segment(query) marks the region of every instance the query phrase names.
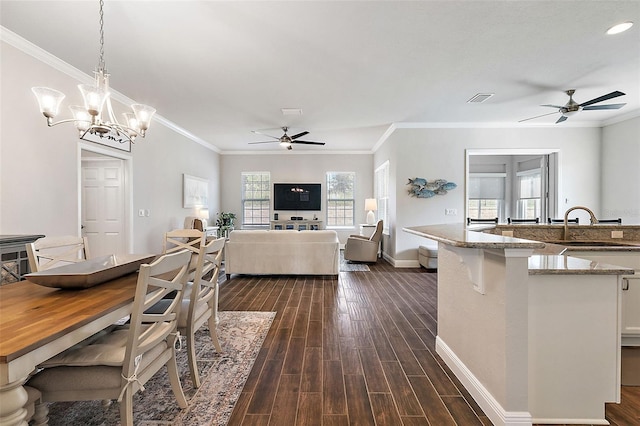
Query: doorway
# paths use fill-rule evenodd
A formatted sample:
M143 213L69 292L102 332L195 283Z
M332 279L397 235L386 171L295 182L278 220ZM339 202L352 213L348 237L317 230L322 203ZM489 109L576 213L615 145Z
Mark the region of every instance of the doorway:
M544 223L548 217L557 217L560 182L558 150L542 149L471 149L466 152L465 174L466 184L465 205L466 217L491 219L497 217L501 223L512 217L526 219L538 219Z
M87 237L92 258L113 254L131 253L130 234L131 236L130 168L131 158L127 155L120 155L100 148L87 145L82 145L80 153L80 186L79 191L80 203L81 236Z

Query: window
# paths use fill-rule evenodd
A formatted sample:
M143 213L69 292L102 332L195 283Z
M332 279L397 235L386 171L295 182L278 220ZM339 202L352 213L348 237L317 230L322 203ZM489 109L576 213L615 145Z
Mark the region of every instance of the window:
M518 197L516 209L518 218L534 219L540 217L541 217L541 169L535 169L517 173L518 187Z
M503 218L506 173L469 173L468 207L467 205L468 217L478 219L492 219L496 217Z
M355 202L354 198L355 188L355 172L327 172L326 176L327 184L327 227L352 227L354 224L354 208Z
M374 195L377 200L377 219L383 221L384 232L388 233L389 227L388 215L389 201L389 161L387 161L375 170L374 177L375 184L374 191Z
M270 220L270 172L242 172L242 225L268 225Z

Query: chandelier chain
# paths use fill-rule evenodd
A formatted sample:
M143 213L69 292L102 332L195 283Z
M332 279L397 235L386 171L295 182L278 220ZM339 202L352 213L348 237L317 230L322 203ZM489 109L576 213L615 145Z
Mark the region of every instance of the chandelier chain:
M104 70L105 66L104 55L104 22L103 11L104 1L100 0L100 17L99 21L100 27L100 40L99 65L98 65L100 70Z

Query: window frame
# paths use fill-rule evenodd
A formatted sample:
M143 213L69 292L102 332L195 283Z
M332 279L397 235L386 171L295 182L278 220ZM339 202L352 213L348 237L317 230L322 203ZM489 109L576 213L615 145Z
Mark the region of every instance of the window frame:
M389 172L390 164L389 160L387 160L374 170L374 198L376 198L378 210L375 212L377 220L383 220L383 233L388 234L389 232Z
M247 172L241 172L241 224L242 228L265 227L270 227L271 207L271 177L269 171L249 171ZM264 178L266 175L266 190L264 189L258 190L261 192L266 193L267 198L245 198L247 193L246 180L247 175L261 178L259 184L264 185L265 183ZM266 203L266 215L263 214L259 215L261 220L266 220L266 222L248 222L246 216L246 208L244 204L248 202L253 203ZM264 212L265 210L264 206L261 208L252 208L249 210ZM255 215L252 215L252 219L254 219Z
M325 176L326 194L326 200L325 204L326 212L326 229L353 229L355 226L355 204L356 182L356 173L351 171L327 171ZM351 198L330 198L330 179L337 175L349 175L352 181L351 194ZM344 205L340 211L345 212L350 209L345 207L350 204L351 215L350 220L351 223L334 223L330 214L333 209L330 206L332 202L342 202ZM347 219L347 216L343 214L340 218Z

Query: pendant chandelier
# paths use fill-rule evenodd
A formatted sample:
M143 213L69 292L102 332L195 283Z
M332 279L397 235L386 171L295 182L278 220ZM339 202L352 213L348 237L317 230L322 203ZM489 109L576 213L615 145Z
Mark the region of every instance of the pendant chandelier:
M100 46L98 66L94 72L95 76L95 85L82 84L78 85L84 101L84 106L69 106L73 118L53 122L54 117L58 114L61 103L65 96L62 92L47 87L33 87L32 90L38 101L40 110L46 118L49 127L59 124L73 122L79 132L79 137L85 140L85 136L92 135L113 140L120 143L133 142L137 136L144 137L147 129L149 128L151 119L156 110L150 106L139 104L130 105L133 112L123 113L124 120L122 125L117 119L111 104L109 86L109 75L105 67L104 54L104 46L103 11L104 1L100 0Z

